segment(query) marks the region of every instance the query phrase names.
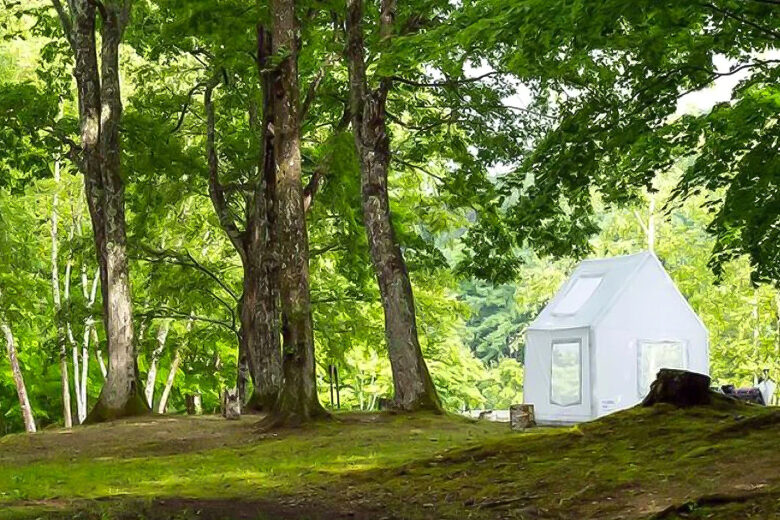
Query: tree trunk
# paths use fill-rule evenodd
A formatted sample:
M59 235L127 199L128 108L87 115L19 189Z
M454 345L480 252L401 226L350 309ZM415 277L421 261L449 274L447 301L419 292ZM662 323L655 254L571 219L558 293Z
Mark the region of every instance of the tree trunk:
M90 338L94 336L96 340L95 343L97 346L97 337L94 328L94 318L90 313L84 321L84 331L82 341L81 366L82 371L81 380L81 400L83 403L85 413L83 417L79 417L82 423L86 418L86 410L88 406L88 397L87 386L89 371L89 350ZM90 310L95 303L99 279L99 268L96 272L90 288L87 273L86 266L82 263L81 277L82 293L87 306Z
M58 267L58 206L60 182L60 162L55 160L54 172L55 189L52 202L51 227L51 240L52 244L51 257L51 269L52 291L57 337L61 378L61 390L63 406L63 416L65 428L72 428L72 421L71 402L68 372L66 340L62 317L62 308Z
M711 402L713 392L709 388L711 380L709 376L684 370L661 368L658 373L656 379L652 384L649 392L642 402L642 406L652 406L659 403L667 403L682 407L701 405L705 405Z
M30 433L36 432L36 427L31 407L29 401L22 373L19 365L12 332L9 326L4 323L0 323L0 328L3 332L5 336L7 350L14 380L16 387L26 431Z
M281 383L281 351L276 303L276 296L267 267L261 259L260 265L251 265L244 269L244 289L241 308L242 337L254 388L246 408L258 411L269 411L273 406L278 396ZM254 253L251 244L248 249L250 258L257 258L258 253ZM254 263L253 259L248 262Z
M316 389L313 328L309 289L309 251L302 189L299 119L299 88L297 64L298 47L294 0L271 0L271 11L273 23L272 40L273 54L282 58L277 69L278 75L274 87L274 147L276 170L276 193L278 204L279 271L282 318L283 358L283 383L279 398L274 408L274 414L280 422L296 423L327 414L319 402Z
M246 407L256 410L271 410L278 396L281 380L281 350L279 334L278 281L275 254L276 243L274 226L275 218L273 135L271 128L273 112L270 96L270 79L274 73L265 71L266 62L271 50L269 38L262 26L258 26L258 63L263 83L264 99L261 139L262 145L252 197L246 208L246 225L243 233L238 229L228 209L223 188L219 181L219 167L216 149L215 112L212 94L216 83L208 84L203 100L207 116L207 149L209 168L209 186L210 196L221 225L239 254L243 265L243 291L239 307L240 330L239 337L239 370L237 386L241 403L245 402L246 385L243 370L247 365L255 388ZM250 109L250 124L257 128L255 111Z
M125 25L129 19L131 1L95 2L91 0L74 0L68 3L69 10L56 3L62 26L74 52L75 58L74 74L78 92L82 158L79 166L84 173L87 198L93 229L100 272L109 361L107 378L97 403L87 420L93 422L149 412L136 380L136 361L133 346L132 312L126 246L123 182L120 173L120 150L119 125L122 111L119 77L119 46ZM101 69L97 67L96 11L99 7L101 14Z
M72 319L70 311L71 305L71 292L72 258L69 258L66 263L64 279L64 306L67 312L66 335L72 351L73 379L73 387L76 400L76 414L78 424L82 424L86 417L86 403L82 398L83 392L82 390L84 382L82 380L79 359L79 347L74 337L71 320ZM69 233L69 241L72 243L75 233L75 225Z
M152 354L149 370L148 371L145 389L145 395L147 402L152 406L154 402L154 391L156 380L159 359L164 349L169 329L169 324L167 321L163 321L158 328L156 339L157 339L157 345Z
M82 380L79 359L79 347L73 335L73 333L70 322L67 325L67 334L72 350L73 375L74 391L76 398L77 419L79 424L83 423L86 417L86 403L82 398L83 393L82 388L85 382Z
M248 219L245 239L246 259L244 266L244 282L241 312L242 329L254 388L253 394L246 408L258 411L271 411L278 397L282 378L282 366L279 321L279 308L278 273L276 257L277 235L274 227L276 223L274 136L273 132L274 114L272 93L274 73L268 70L267 61L271 53L271 37L259 24L257 30L258 65L263 89L262 121L260 130L261 148L258 163L258 174L252 200L248 209ZM256 117L251 110L250 117L252 124L256 126Z
M243 331L241 328L238 333L238 339L239 343L238 350L237 375L237 381L236 388L239 400L242 404L247 402L248 399L246 395L249 382L251 378L247 351L247 347L244 341ZM241 312L239 307L239 313Z
M90 336L89 323L85 322L84 333L82 341L81 364L81 400L85 409L84 417L79 418L82 423L86 418L86 411L88 407L88 385L87 387L89 371L89 346Z
M166 413L167 405L175 378L175 376L179 366L181 358L179 349L176 349L166 382L158 407L158 413L162 414Z
M202 398L200 393L186 395L185 401L186 399L186 409L188 415L202 415Z
M101 373L103 375L104 381L107 377L107 368L105 362L103 358L102 351L96 329L93 322L91 329L92 340L95 345L95 352L98 362Z
M386 121L386 102L390 79L382 78L376 91L369 91L366 77L362 19L362 0L348 0L347 30L348 34L347 54L349 69L351 114L356 146L360 162L363 216L372 260L380 291L385 318L385 335L394 379L395 407L406 410L428 409L441 410L441 405L421 351L417 332L415 308L411 284L405 262L393 228L389 206L388 177L390 158L390 143ZM381 34L386 43L391 38L395 6L394 0L382 0L380 18Z
M149 412L149 406L138 388L136 362L133 340L132 304L130 292L124 209L124 187L120 172L120 150L119 127L122 110L119 75L119 46L123 32L124 18L130 14L113 2L104 5L105 16L101 28L101 79L102 123L100 131L101 169L105 210L105 246L104 253L107 277L106 327L109 353L108 376L96 406L90 415L91 420L96 421Z

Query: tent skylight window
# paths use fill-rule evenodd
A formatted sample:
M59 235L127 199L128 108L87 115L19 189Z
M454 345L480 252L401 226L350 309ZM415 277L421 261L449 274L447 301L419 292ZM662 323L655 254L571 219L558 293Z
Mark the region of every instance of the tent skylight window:
M588 300L593 294L599 286L602 280L602 276L584 276L577 278L561 300L553 309L553 314L564 315L571 315L576 313Z

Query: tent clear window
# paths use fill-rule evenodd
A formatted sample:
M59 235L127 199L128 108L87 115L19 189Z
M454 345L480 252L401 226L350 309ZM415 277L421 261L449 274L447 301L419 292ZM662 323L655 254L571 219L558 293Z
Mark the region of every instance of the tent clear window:
M683 342L679 341L639 341L639 372L638 377L639 389L639 394L642 398L648 393L651 385L661 368L669 368L682 369L686 368L685 363L685 346Z
M566 315L575 314L595 292L602 280L601 276L584 276L576 279L564 296L556 305L553 310L553 314Z
M568 406L581 403L581 343L578 340L552 343L551 382L551 403L562 406Z

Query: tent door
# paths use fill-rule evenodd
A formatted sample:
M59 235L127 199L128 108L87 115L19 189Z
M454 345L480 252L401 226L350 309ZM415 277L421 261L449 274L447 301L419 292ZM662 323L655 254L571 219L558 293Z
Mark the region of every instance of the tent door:
M552 334L550 345L550 386L549 401L556 414L563 417L582 418L588 418L591 414L590 369L590 356L588 336L587 330L579 331L558 331Z

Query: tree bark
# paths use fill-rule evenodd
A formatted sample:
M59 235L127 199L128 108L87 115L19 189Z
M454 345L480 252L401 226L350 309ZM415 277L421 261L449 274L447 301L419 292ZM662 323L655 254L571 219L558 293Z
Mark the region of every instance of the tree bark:
M167 321L163 321L159 326L156 337L157 341L157 345L152 354L151 359L150 366L148 371L145 389L145 395L147 402L152 406L154 402L154 390L156 381L159 359L164 349L169 329L169 324Z
M180 362L181 358L179 349L177 348L174 355L166 381L166 383L158 405L158 413L162 414L166 413L167 405L175 378Z
M84 321L84 330L82 342L81 365L82 372L81 379L81 399L84 404L85 412L87 407L88 399L87 386L89 370L89 350L90 338L94 336L97 347L97 336L94 327L94 318L90 313ZM96 300L97 290L99 282L99 269L97 269L91 284L90 289L88 280L86 266L82 264L81 278L82 294L86 303L87 307L91 309ZM83 422L86 418L86 412L84 417L80 419Z
M104 380L107 378L107 368L104 361L102 351L96 329L93 322L91 329L91 334L93 342L95 345L95 353L99 366L102 375Z
M258 411L271 411L278 397L282 381L282 360L281 356L279 292L276 216L274 137L273 131L274 115L272 91L275 74L269 70L267 62L272 50L271 37L261 24L257 26L258 65L263 91L262 118L260 131L261 149L258 161L258 176L249 209L246 236L247 261L244 267L244 285L241 320L244 331L250 370L255 392L245 408ZM253 331L246 335L247 330Z
M66 36L71 44L75 58L74 75L77 86L81 135L81 159L78 165L84 174L87 199L92 223L101 278L101 289L109 358L107 378L96 405L87 420L93 422L149 412L149 408L138 388L135 352L133 346L132 307L129 282L124 207L124 187L120 172L120 150L119 127L122 111L119 76L119 45L130 14L131 0L115 0L100 2L92 0L69 0L67 11L58 0L53 0ZM98 8L101 16L101 53L99 70L97 52L96 19Z
M58 241L59 237L58 230L58 223L59 219L58 208L60 181L60 164L58 160L54 163L54 173L55 189L52 202L51 227L51 240L52 244L51 257L51 269L52 291L55 319L57 330L57 340L61 378L61 391L63 407L64 428L72 428L72 418L70 388L68 375L67 352L65 332L62 317L62 305L60 289L58 258Z
M350 98L353 132L360 162L363 216L372 260L380 291L385 318L385 334L394 380L395 406L404 410L432 409L441 411L441 405L422 354L417 331L415 307L412 288L405 262L393 228L389 204L388 185L388 174L390 159L390 142L386 120L386 103L390 82L389 78L381 78L377 90L369 90L366 76L365 53L362 24L363 12L362 0L347 0L347 55L349 70ZM392 33L396 0L382 0L380 16L380 34L385 44L389 43Z
M202 415L202 398L201 394L197 393L187 395L185 399L186 403L186 409L188 415Z
M122 7L116 2L103 4L105 14L101 28L101 95L102 108L100 133L101 169L105 210L105 245L104 253L107 276L106 326L109 353L108 376L96 406L90 415L92 420L108 419L148 412L149 408L138 388L136 361L133 339L132 305L129 280L124 207L124 187L120 172L120 150L119 127L122 110L119 75L119 47L130 6Z
M86 402L82 399L84 382L82 380L79 359L79 349L73 333L70 309L71 307L71 280L73 263L72 258L68 258L65 269L63 293L64 301L64 306L67 311L66 332L67 339L71 346L72 354L73 376L73 387L76 400L76 416L78 424L82 424L86 417ZM75 226L73 226L69 234L69 242L72 243L75 233Z
M0 328L3 332L5 337L8 356L10 361L13 377L16 387L26 431L30 433L36 432L36 427L25 384L18 360L12 332L9 326L5 323L0 323Z
M213 97L214 81L205 88L204 101L207 118L207 149L209 169L209 186L210 196L221 225L242 260L243 272L243 292L239 304L239 317L241 324L239 336L239 370L237 387L243 404L245 396L245 385L242 369L247 364L253 383L253 393L247 405L250 409L267 411L271 409L278 396L281 380L281 350L279 334L278 283L276 274L275 235L272 226L275 219L273 185L267 182L274 179L273 136L270 128L272 113L270 102L264 101L262 137L262 148L252 195L246 210L246 226L243 232L238 229L227 207L223 188L219 181L219 164L216 147L215 112ZM264 65L270 51L265 33L260 26L258 30L258 61Z
M74 337L71 325L69 322L67 325L67 334L72 350L73 377L74 387L74 391L76 398L76 407L78 424L82 424L86 417L86 403L82 398L83 393L82 390L84 383L81 378L81 373L79 359L79 350L78 345Z
M273 412L276 420L287 423L296 423L327 415L317 397L314 352L314 341L309 289L309 249L303 201L300 143L299 112L299 83L297 66L298 46L298 32L294 0L271 0L273 54L280 58L273 93L274 125L274 147L276 171L276 193L278 204L279 271L282 320L283 354L283 384Z

